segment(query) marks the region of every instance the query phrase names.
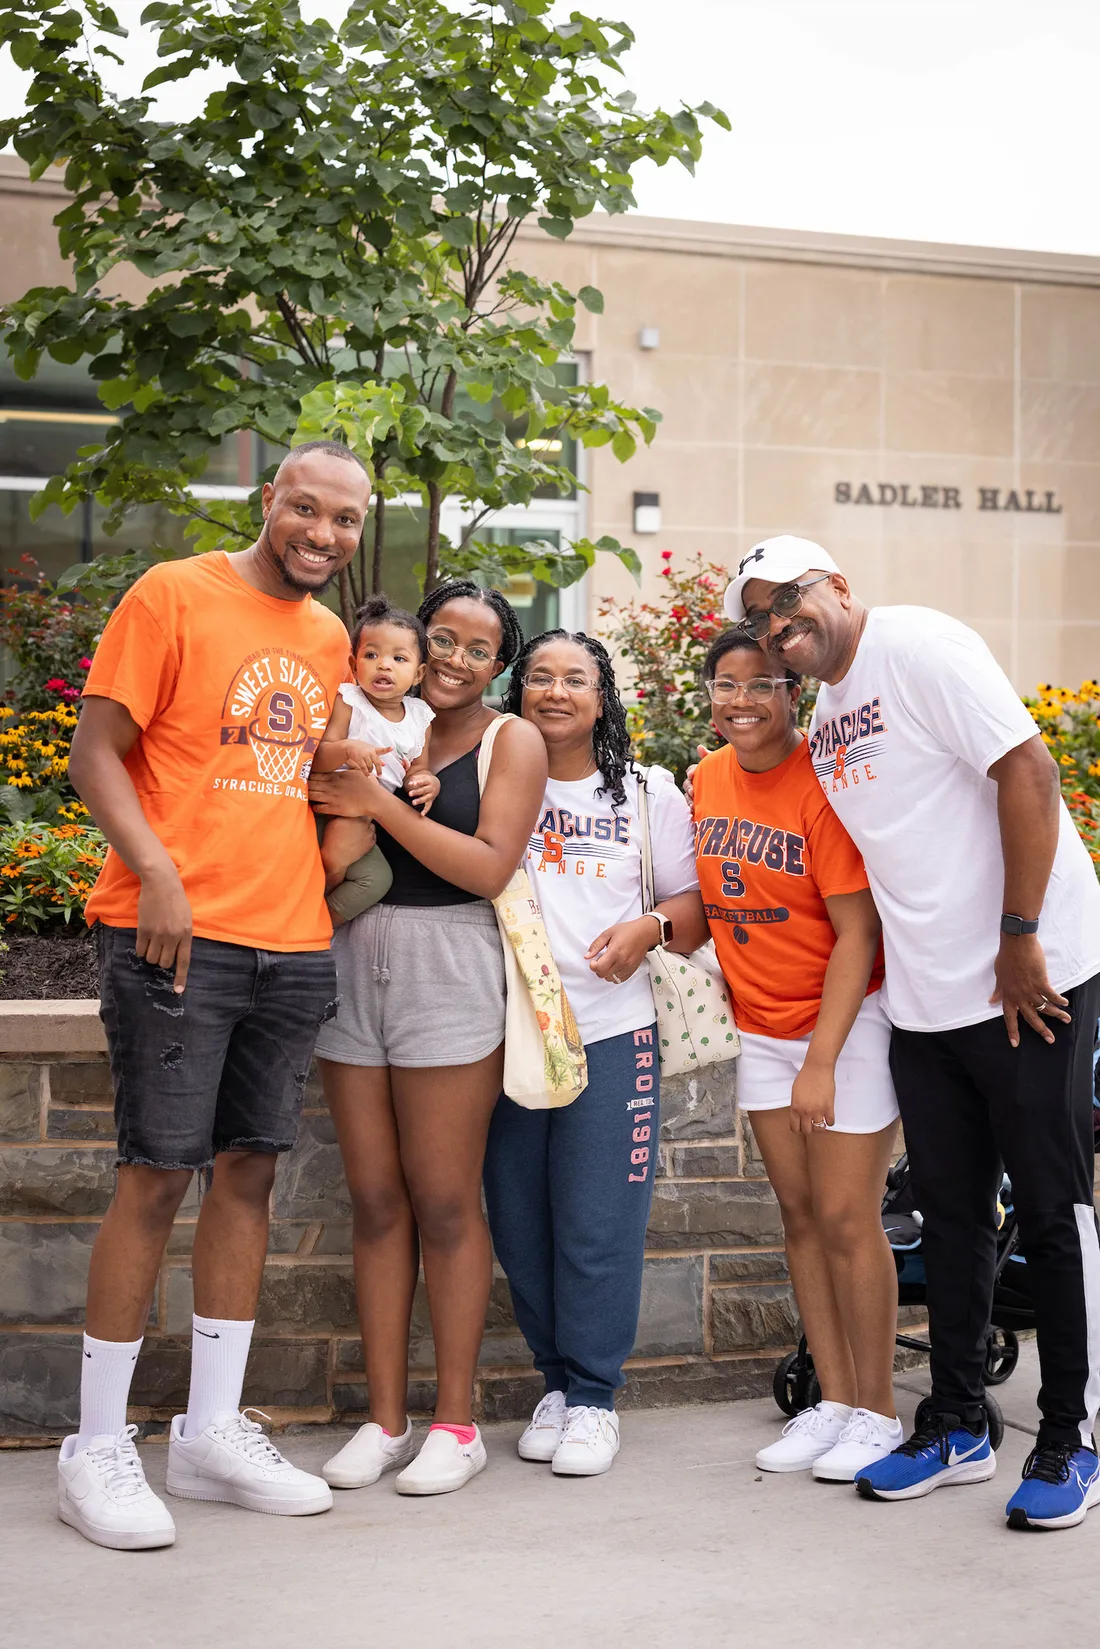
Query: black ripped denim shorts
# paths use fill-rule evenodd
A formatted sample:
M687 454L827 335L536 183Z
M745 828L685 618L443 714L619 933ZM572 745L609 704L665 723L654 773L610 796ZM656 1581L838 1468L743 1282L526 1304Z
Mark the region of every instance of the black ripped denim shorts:
M336 965L330 951L274 952L195 937L184 993L174 993L174 972L151 965L135 953L136 930L97 925L101 1004L114 1088L119 1163L173 1170L207 1168L218 1153L235 1149L281 1153L294 1145L303 1090L319 1028L338 1006Z

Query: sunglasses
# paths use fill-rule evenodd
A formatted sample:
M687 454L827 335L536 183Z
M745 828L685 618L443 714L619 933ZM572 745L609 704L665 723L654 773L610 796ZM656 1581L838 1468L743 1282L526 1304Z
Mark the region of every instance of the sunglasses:
M771 617L792 618L803 609L803 593L816 584L828 580L832 575L827 573L801 584L794 583L783 586L777 591L769 608L758 609L748 614L735 628L759 641L769 634Z

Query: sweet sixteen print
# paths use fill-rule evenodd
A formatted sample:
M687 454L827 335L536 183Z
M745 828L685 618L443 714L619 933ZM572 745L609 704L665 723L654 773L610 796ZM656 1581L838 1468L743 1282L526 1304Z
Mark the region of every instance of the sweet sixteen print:
M282 795L306 802L306 785L313 755L328 722L330 710L328 695L308 660L288 650L273 647L251 654L234 673L221 708L220 744L233 757L232 771L214 778L212 788L253 794Z

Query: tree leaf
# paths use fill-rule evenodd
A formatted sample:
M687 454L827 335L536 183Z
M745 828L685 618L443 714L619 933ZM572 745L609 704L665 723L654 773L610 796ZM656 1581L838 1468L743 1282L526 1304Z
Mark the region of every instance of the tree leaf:
M604 313L604 298L602 292L590 285L584 285L579 290L577 296L586 309L592 313L599 314Z

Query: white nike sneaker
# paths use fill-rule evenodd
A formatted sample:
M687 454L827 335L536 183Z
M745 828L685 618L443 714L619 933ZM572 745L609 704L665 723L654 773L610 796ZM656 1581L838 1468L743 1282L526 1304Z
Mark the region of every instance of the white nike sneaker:
M812 1475L820 1481L853 1482L858 1473L890 1453L905 1439L901 1419L887 1417L857 1406L852 1412L851 1418L842 1431L836 1444L812 1463Z
M129 1424L115 1438L100 1440L78 1451L76 1435L64 1439L58 1461L58 1509L61 1520L95 1543L112 1549L135 1550L173 1545L176 1533L173 1520L165 1504L149 1487L133 1440L139 1428Z
M310 1515L330 1510L333 1503L331 1488L321 1479L300 1470L285 1460L250 1413L269 1419L257 1409L217 1418L192 1440L183 1438L184 1415L176 1415L171 1424L166 1486L169 1493L185 1499L230 1503L255 1511L276 1515Z
M544 1463L551 1462L561 1442L565 1428L567 1412L564 1394L556 1390L547 1393L535 1408L531 1419L518 1442L518 1453L522 1460Z
M553 1457L551 1470L557 1475L584 1476L602 1474L609 1470L620 1448L619 1422L615 1412L592 1406L568 1407L562 1440Z
M757 1469L774 1472L794 1472L811 1469L815 1460L828 1453L839 1441L841 1434L852 1417L853 1411L846 1405L823 1400L814 1407L802 1411L786 1425L780 1438L756 1454Z
M479 1429L474 1427L475 1435L470 1443L464 1444L449 1430L432 1427L416 1457L398 1476L395 1485L398 1493L409 1495L428 1495L451 1492L461 1488L487 1466L487 1455Z
M411 1419L407 1419L405 1431L397 1437L389 1435L375 1422L363 1424L341 1450L322 1466L321 1475L330 1486L343 1489L355 1489L375 1484L384 1473L402 1468L415 1458L416 1448Z

